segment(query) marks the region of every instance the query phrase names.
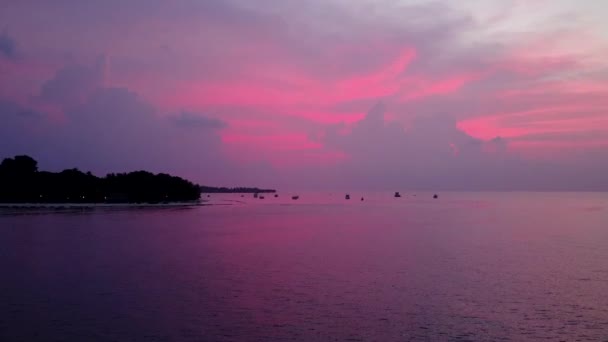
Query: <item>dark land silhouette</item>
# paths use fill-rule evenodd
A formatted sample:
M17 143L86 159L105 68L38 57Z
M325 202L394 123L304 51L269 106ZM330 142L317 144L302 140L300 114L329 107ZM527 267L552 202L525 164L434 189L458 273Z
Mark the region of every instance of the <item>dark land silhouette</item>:
M200 186L200 191L205 194L212 193L252 193L256 194L265 193L276 193L276 190L272 189L261 189L253 187L236 187L232 188L222 187Z
M58 173L39 171L37 161L28 156L23 155L4 159L0 165L0 203L154 203L195 201L200 199L200 191L199 186L187 180L167 174L155 174L145 171L138 171L127 173L112 173L102 178L96 176L88 172L83 172L77 169L67 169Z

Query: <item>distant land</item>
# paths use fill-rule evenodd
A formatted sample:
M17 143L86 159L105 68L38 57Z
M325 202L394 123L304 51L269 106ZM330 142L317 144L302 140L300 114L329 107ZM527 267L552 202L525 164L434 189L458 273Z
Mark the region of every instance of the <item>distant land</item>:
M253 187L233 187L235 188L220 187L200 186L200 191L205 194L218 193L276 193L276 190L272 189L261 189Z
M0 203L85 203L89 204L98 203L148 203L152 204L199 201L201 194L199 186L187 180L167 174L155 174L145 171L138 171L127 173L111 173L104 177L98 177L88 172L83 172L77 169L69 169L56 173L38 170L37 161L28 156L23 155L4 159L0 165Z

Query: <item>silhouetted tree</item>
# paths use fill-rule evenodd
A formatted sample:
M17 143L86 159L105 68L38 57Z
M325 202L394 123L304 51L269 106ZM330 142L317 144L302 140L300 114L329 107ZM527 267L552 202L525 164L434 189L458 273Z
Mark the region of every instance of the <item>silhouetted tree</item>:
M20 175L24 176L26 175L30 175L38 171L37 165L37 161L30 157L24 155L20 155L13 158L5 158L0 165L0 174L7 175Z
M130 173L110 174L103 178L98 178L89 172L85 173L77 169L69 169L56 173L42 171L38 172L36 161L29 156L18 156L12 159L7 157L0 165L0 202L83 202L87 203L108 202L153 203L175 201L188 201L200 199L200 190L198 186L184 179L166 174L155 174L145 171L138 171Z
M0 200L7 198L11 198L21 202L33 197L35 192L35 180L37 172L37 163L32 157L20 155L13 158L5 158L0 165Z

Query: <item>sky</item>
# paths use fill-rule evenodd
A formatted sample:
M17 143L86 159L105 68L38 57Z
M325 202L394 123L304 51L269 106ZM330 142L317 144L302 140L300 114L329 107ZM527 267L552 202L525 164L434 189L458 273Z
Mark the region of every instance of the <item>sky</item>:
M26 153L39 161L40 168L55 171L74 167L100 175L142 169L175 174L205 185L274 187L279 189L446 190L608 190L608 23L603 17L608 11L607 2L571 0L254 0L3 0L0 10L0 158Z

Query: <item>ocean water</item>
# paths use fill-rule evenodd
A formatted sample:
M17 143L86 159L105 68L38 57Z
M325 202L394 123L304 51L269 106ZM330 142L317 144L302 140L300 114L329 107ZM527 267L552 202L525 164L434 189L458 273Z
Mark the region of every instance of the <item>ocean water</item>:
M0 211L0 341L540 341L608 341L608 193L441 193L436 201L430 193L402 193L403 198L393 198L391 193L353 194L347 202L343 193L303 194L297 202L290 199L292 194L266 195L263 200L247 195L210 195L206 206L188 208L58 211Z

